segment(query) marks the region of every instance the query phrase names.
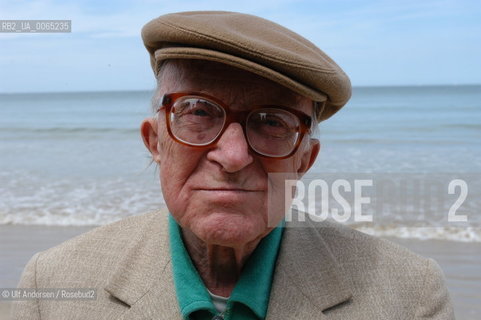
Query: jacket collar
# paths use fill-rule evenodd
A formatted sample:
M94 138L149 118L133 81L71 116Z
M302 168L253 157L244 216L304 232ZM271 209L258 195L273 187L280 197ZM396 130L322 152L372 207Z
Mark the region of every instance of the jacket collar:
M146 219L141 220L141 226L133 225L131 245L118 257L120 261L117 268L109 279L105 289L114 299L129 307L127 311L123 313L121 319L155 319L159 318L174 319L179 318L179 313L172 276L172 270L170 258L167 222L168 212L159 211L147 215ZM167 292L172 294L165 294Z

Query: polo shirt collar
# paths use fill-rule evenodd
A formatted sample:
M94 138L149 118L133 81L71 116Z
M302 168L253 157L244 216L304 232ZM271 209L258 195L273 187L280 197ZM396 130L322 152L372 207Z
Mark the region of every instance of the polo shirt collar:
M263 238L244 266L239 280L237 283L227 304L227 313L230 310L237 310L236 305L241 304L247 307L260 319L264 319L267 312L272 280L283 232L284 220L280 225ZM207 310L213 314L217 313L210 296L187 251L183 242L180 227L169 213L169 228L170 246L176 293L182 316L186 319L194 312L201 310Z

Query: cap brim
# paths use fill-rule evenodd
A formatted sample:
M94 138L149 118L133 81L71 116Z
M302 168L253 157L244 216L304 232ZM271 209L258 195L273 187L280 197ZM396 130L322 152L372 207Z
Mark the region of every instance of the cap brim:
M248 60L221 52L207 49L191 47L169 47L156 50L154 54L155 60L151 62L156 75L158 74L162 61L173 59L193 59L214 61L225 64L254 73L258 75L273 81L288 88L297 93L318 102L323 102L327 100L327 96L304 85L274 70Z

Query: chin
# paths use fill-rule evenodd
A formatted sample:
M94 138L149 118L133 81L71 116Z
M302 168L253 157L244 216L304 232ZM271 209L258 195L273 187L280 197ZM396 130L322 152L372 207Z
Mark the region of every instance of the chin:
M220 217L211 217L200 223L193 230L197 237L198 237L207 244L224 246L229 247L238 247L246 245L257 239L265 233L266 229L259 226L266 224L264 223L260 224L246 219L240 219L231 217L227 219L220 219Z

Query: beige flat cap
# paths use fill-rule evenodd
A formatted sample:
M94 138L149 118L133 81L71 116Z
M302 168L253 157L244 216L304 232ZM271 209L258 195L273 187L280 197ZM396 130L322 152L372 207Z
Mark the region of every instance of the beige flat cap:
M349 78L335 62L311 42L290 30L270 21L251 15L232 12L216 11L197 11L166 14L151 21L142 28L143 43L149 52L152 67L156 76L163 60L171 59L198 59L220 62L252 72L276 82L314 101L325 102L323 110L318 110L317 118L319 122L330 117L346 104L351 95L351 86Z

